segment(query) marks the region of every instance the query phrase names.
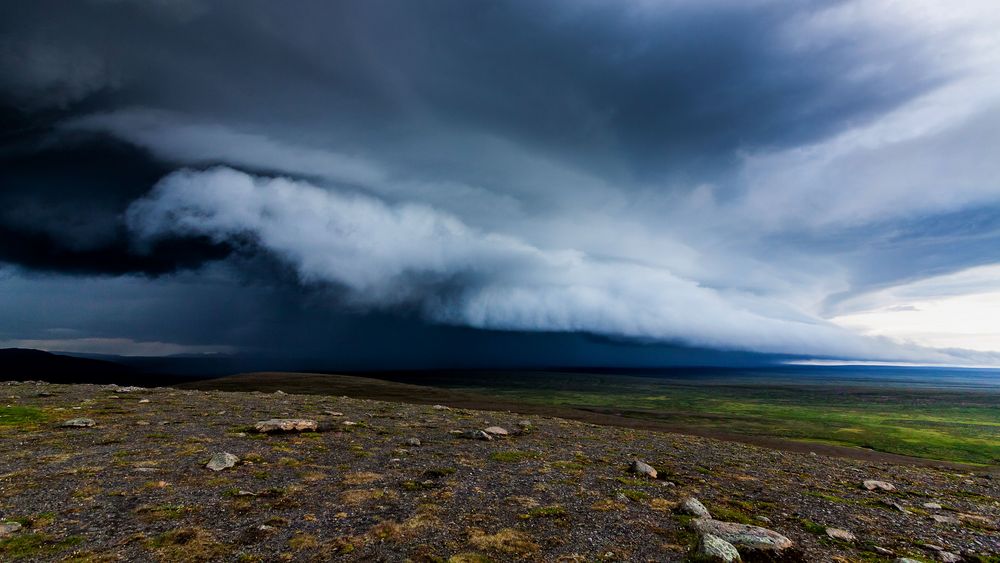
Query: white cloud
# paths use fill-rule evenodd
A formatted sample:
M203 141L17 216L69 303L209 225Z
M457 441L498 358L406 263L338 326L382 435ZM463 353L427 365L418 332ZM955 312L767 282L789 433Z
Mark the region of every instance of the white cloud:
M549 331L579 331L733 349L882 358L904 357L943 358L934 352L906 350L861 337L781 303L732 292L720 292L676 276L667 269L609 259L600 259L569 249L548 251L512 237L479 231L453 217L423 205L406 204L390 205L371 197L322 189L307 183L278 178L259 178L224 167L203 171L179 171L162 180L148 197L132 205L127 218L132 229L145 239L178 234L205 235L219 241L249 240L293 265L306 283L330 283L342 286L356 303L377 307L408 302L417 305L432 320L485 328Z

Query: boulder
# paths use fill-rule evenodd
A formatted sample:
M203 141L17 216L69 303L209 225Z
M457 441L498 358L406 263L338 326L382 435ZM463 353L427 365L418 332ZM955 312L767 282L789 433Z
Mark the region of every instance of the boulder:
M891 491L895 490L895 486L890 483L885 481L875 480L865 480L862 485L867 490L872 491L878 489L884 491Z
M509 432L505 429L501 427L497 426L490 426L483 431L494 436L508 436Z
M923 508L934 510L938 510L942 509L942 505L938 503L932 502L922 503Z
M87 427L91 427L95 426L96 422L92 419L88 418L75 418L64 421L60 426L63 427L82 428Z
M730 522L724 522L707 518L697 518L691 521L691 526L698 532L703 535L711 534L731 544L741 551L753 552L757 555L774 560L794 560L798 557L792 552L796 551L794 542L788 538L774 531L760 527Z
M418 447L422 445L422 443L420 439L416 438L410 438L405 441L406 446Z
M218 452L214 454L206 465L206 468L215 471L219 471L233 467L239 462L239 458L233 454L226 452Z
M637 474L646 476L653 479L656 479L658 474L656 470L651 466L640 460L634 460L631 466L631 471Z
M258 422L254 426L257 432L266 433L296 432L309 431L317 431L318 425L317 421L306 419L270 419Z
M688 497L682 501L679 510L683 513L701 518L710 518L712 517L708 509L697 499L693 497Z
M714 563L730 563L742 561L739 553L735 546L719 537L712 534L704 534L701 537L695 551L695 560Z
M461 432L458 436L462 438L469 439L488 441L493 440L493 437L489 434L481 430L469 430Z

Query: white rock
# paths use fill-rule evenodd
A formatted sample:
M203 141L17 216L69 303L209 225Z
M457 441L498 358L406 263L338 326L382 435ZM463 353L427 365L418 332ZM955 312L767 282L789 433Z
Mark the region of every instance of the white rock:
M875 480L865 480L863 483L863 487L868 490L874 490L879 489L885 491L891 491L895 490L895 486L890 483L885 481Z
M265 433L288 432L315 431L319 428L317 421L306 419L296 419L286 418L284 419L273 419L257 422L254 427L258 432Z
M214 454L206 465L207 468L214 471L219 471L233 467L239 462L239 458L233 454L226 452L218 452Z
M96 422L92 419L88 418L75 418L64 421L60 426L65 427L77 427L75 428L91 427L95 426Z
M496 436L508 436L509 434L507 430L501 427L497 426L490 426L483 431L487 433Z

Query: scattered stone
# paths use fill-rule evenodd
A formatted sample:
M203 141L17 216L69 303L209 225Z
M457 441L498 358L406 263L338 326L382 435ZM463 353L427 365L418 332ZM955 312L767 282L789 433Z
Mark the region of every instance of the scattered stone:
M891 550L884 548L880 546L874 546L873 548L875 552L881 555L886 556L890 556L894 554Z
M315 431L319 428L317 421L306 419L271 419L255 423L256 432L264 433L295 432L310 431Z
M405 443L407 446L418 447L422 445L422 443L420 439L416 438L408 438Z
M60 426L63 427L71 427L78 428L91 427L95 426L96 422L92 419L88 418L75 418L64 421Z
M347 420L346 420L341 423L344 426L355 426L359 423Z
M831 538L846 542L852 542L856 541L855 535L849 531L842 529L838 528L828 527L825 531L826 535Z
M501 427L497 426L490 426L483 431L494 436L508 436L509 434L507 430Z
M226 452L218 452L213 454L210 460L206 465L207 468L214 471L219 471L233 467L239 462L239 458L233 454Z
M638 460L634 460L631 466L631 471L637 474L648 476L649 478L656 479L658 475L657 471L653 467L642 461Z
M432 406L432 408L436 410L448 411L452 409L451 408L447 406L437 404Z
M2 521L0 524L0 538L7 537L21 530L22 526L20 523L12 521Z
M931 502L926 502L928 503L923 503L923 508L934 510L937 510L942 509L942 505L937 503Z
M691 521L692 527L701 534L712 534L730 543L739 549L745 549L752 552L758 552L762 555L769 556L777 556L772 558L777 559L796 548L794 542L788 538L774 531L760 527L730 522L724 522L706 518L697 518Z
M963 560L960 555L950 552L946 551L938 552L937 556L939 560L945 563L958 563Z
M712 517L708 509L697 499L693 497L689 497L684 499L679 507L680 511L686 514L701 518L712 518Z
M324 413L323 414L330 416L339 417L344 415L344 413L338 411L326 410L322 412Z
M54 394L50 392L46 391L42 391L37 394L37 396L42 398L46 397L50 397L54 396Z
M863 487L867 490L872 491L878 489L884 491L891 491L895 490L895 486L889 482L877 480L865 480L863 483Z
M150 403L150 400L148 399L142 399L138 401L138 403L143 404Z
M286 395L286 393L281 390L277 390L273 392L275 393L273 394L278 395Z
M893 560L893 563L921 563L920 561L910 558L902 557L900 557Z
M742 561L739 553L735 546L727 541L712 534L703 534L700 539L695 552L695 556L698 561L703 561L715 563L730 563Z

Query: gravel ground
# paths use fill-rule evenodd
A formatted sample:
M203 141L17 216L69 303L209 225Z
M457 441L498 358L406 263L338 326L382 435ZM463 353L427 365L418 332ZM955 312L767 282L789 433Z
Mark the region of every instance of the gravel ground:
M891 561L900 555L933 562L957 554L967 561L1000 561L1000 483L994 474L824 457L668 433L600 426L555 418L312 395L122 388L111 386L14 383L0 386L0 518L23 527L0 539L0 560L46 561L363 561L683 561L698 538L677 503L690 496L700 499L718 520L749 523L779 532L796 542L796 557L806 561ZM284 417L316 419L321 431L273 435L254 433L254 422ZM512 435L488 441L460 438L451 431L481 429L500 425ZM216 452L229 452L241 459L234 467L215 472L204 466ZM651 464L660 474L653 480L628 471L635 458ZM861 483L872 478L893 483L894 491L867 491ZM827 537L826 527L845 529L857 536L853 543ZM95 421L92 427L62 428L62 421L84 417Z

